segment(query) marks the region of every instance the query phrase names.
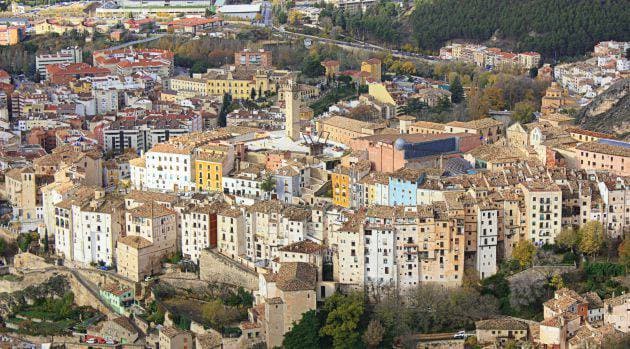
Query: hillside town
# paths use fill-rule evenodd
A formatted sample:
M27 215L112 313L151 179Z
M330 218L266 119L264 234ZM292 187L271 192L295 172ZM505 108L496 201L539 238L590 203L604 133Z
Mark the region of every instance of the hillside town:
M264 1L244 4L221 1L120 1L55 3L11 2L0 20L0 348L389 348L622 348L630 345L630 171L630 110L621 111L621 124L606 130L586 128L579 112L613 87L630 82L629 42L600 41L585 60L558 63L533 51L518 52L480 44L451 42L433 55L298 31L326 27L327 12L360 13L377 4L371 1L324 1L321 5L299 1L287 8ZM609 99L606 111L618 104Z

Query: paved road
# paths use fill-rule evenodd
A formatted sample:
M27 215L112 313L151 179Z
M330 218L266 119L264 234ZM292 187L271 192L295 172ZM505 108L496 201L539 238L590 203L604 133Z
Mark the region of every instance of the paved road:
M358 41L354 42L350 42L319 37L317 36L282 30L273 26L273 30L282 35L300 38L308 38L317 41L336 45L342 47L348 47L371 51L387 51L395 57L413 59L419 60L430 63L435 63L439 62L439 59L429 56L413 53L400 51L391 49L381 46L365 42Z
M128 42L108 48L111 50L114 50L121 49L126 47L149 42L157 40L161 38L167 34L155 34L155 35L142 39Z

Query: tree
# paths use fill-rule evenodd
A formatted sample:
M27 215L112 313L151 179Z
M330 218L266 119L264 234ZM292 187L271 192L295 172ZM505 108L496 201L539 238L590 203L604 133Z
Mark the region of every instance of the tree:
M223 97L223 99L221 109L219 113L218 119L218 123L220 127L224 127L227 126L227 115L230 107L231 101L231 96L229 93L225 93Z
M250 97L252 101L256 99L256 90L253 86L250 93Z
M215 329L220 331L226 326L238 320L240 315L238 309L224 306L220 300L216 299L207 303L203 305L202 310L202 315L205 321L206 321Z
M209 66L207 62L203 61L196 61L192 66L190 70L191 74L193 74L206 73Z
M24 233L26 234L21 234L19 235L17 240L18 246L22 252L27 252L32 240L32 237L30 233Z
M276 18L277 18L279 23L282 24L286 24L288 19L287 13L281 10L277 13Z
M522 123L529 123L533 120L534 112L536 111L536 107L530 102L526 101L516 102L511 116L514 121Z
M506 105L503 95L504 91L502 89L495 87L488 87L483 90L483 97L488 105L490 109L497 110L503 110Z
M400 71L402 74L409 75L415 75L416 71L416 69L415 65L411 62L410 61L406 61L402 63L400 67Z
M576 230L571 227L563 228L560 233L555 237L555 242L558 246L570 249L575 253L578 253L581 240L581 235L579 230Z
M49 251L49 242L48 231L46 231L44 237L44 252L48 253Z
M602 224L596 221L589 221L580 228L581 241L580 242L580 248L581 252L587 255L592 256L599 252L604 245L604 238L605 240Z
M354 348L359 346L360 340L359 323L365 311L364 297L363 293L355 292L346 296L339 293L337 293L325 300L324 309L327 314L325 324L320 331L320 336L329 336L333 339L333 348Z
M379 320L372 319L369 324L367 328L362 337L363 341L368 348L377 348L380 343L382 342L384 333L384 329Z
M460 79L458 75L451 81L449 89L452 94L451 97L451 101L456 104L462 102L464 98L464 92L462 84Z
M630 237L628 237L624 239L624 240L620 245L618 250L619 258L619 262L625 266L626 266L626 268L630 267Z
M268 174L261 184L261 190L263 190L269 196L271 192L275 189L275 181L274 177L270 174Z
M300 322L296 323L289 332L285 334L283 342L283 347L287 349L316 349L320 348L320 342L319 333L321 326L321 322L315 310L310 310L302 315Z
M441 97L440 97L434 109L438 112L442 112L450 110L452 106L452 104L449 98L445 96Z
M558 290L564 288L565 286L564 280L560 274L555 274L552 278L550 282L550 285L556 290Z
M512 257L518 261L521 268L524 268L528 266L532 263L534 255L536 249L532 242L528 240L520 240L514 248L512 253Z
M538 75L538 68L536 67L531 67L529 71L529 77L533 79L535 79Z
M308 55L304 60L302 64L302 68L301 70L304 75L311 78L322 76L325 72L325 68L321 64L320 58L316 55Z
M7 251L7 244L5 239L4 238L0 238L0 256L4 256L6 251Z

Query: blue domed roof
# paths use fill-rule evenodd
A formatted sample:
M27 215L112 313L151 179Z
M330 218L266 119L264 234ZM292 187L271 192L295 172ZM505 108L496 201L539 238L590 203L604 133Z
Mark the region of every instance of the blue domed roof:
M394 145L396 150L403 150L404 146L406 143L404 139L400 138L399 138L395 141Z

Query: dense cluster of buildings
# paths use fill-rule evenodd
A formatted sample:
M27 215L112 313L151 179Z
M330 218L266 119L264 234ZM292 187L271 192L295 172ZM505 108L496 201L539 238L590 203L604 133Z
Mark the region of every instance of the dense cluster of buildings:
M617 341L630 331L627 312L630 296L626 294L602 300L596 292L589 292L581 295L573 290L565 288L555 291L553 298L544 303L544 319L539 322L507 317L478 321L476 325L476 336L479 343L488 345L497 343L504 346L508 341L530 341L544 348L561 348L606 347Z
M627 49L630 49L630 42L605 41L597 44L594 48L592 57L586 60L571 63L561 64L554 68L554 76L557 82L572 93L578 95L591 99L609 87L615 82L630 76L630 61L626 56Z
M503 51L499 48L489 47L473 44L462 44L454 43L440 49L439 58L447 60L455 60L473 63L480 67L487 69L502 68L511 68L515 67L525 69L535 68L539 66L541 62L541 55L536 52L530 52L516 53Z
M0 70L0 193L12 208L3 218L18 233L36 231L48 240L51 254L67 265L85 268L98 265L138 286L136 290L118 285L100 284L99 295L120 316L90 327L86 332L131 343L139 340L138 326L128 317L143 283L165 272L165 261L184 259L180 264L194 267L203 281L230 280L253 291L254 300L246 320L239 323L240 337L225 339L242 346L265 343L268 348L281 346L283 337L307 311L312 310L336 292L363 291L371 298L387 292L403 294L421 285L462 286L467 270L483 280L496 274L520 241L531 241L537 248L554 243L562 229L599 221L606 236L619 239L630 233L630 145L607 134L580 129L564 112L579 105L561 67L543 99L540 116L535 122L506 124L492 118L440 123L419 120L404 113L411 100L434 108L452 98L446 82L414 77L395 77L385 82L380 58L365 59L357 70L341 70L339 60L322 61L325 73L317 84L298 83L298 72L275 69L271 51L250 48L234 52L234 63L191 75L176 73L174 52L132 47L94 51L89 65L80 47L37 55L35 66L41 82L20 81L17 85L9 74ZM606 299L562 289L544 305L544 321L535 324L512 318L488 319L476 324L479 343L517 339L530 340L547 348L573 348L630 330L627 295ZM108 19L94 21L69 17L36 21L34 33L99 32L110 26L141 34L158 29L193 37L213 32L228 20L267 21L268 3L217 6L222 17L186 16L161 20L150 17L112 20L125 13L155 13L167 3L166 14L214 5L206 1L125 1L104 3L93 11ZM534 68L540 65L539 53L512 53L477 45L454 44L441 49L440 58L468 61L488 69L503 67ZM341 77L368 88L363 93L331 105L319 116L307 104L320 99L321 86ZM168 317L156 340L160 348L206 347L206 329L179 330ZM626 70L623 44L608 42L596 46L597 66L617 68L616 76ZM371 5L373 1L338 1L334 4L353 12ZM231 108L222 104L226 93L235 101Z

